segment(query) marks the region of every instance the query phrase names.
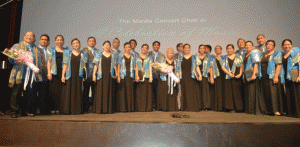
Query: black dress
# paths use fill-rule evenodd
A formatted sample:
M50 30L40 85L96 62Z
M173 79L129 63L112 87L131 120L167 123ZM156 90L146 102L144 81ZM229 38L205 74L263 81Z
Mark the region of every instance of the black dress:
M202 75L202 81L198 82L200 83L200 86L198 90L199 90L200 95L200 99L202 99L201 106L200 104L200 108L205 109L206 109L206 110L211 108L211 103L210 84L207 77L203 77ZM202 63L199 67L202 73L203 76L203 70L202 72L203 66L203 65ZM201 59L200 59L203 64L204 59L205 58Z
M135 105L135 111L142 112L148 112L152 111L152 83L150 83L148 78L146 78L145 77L144 82L138 82L136 86L136 90ZM142 58L141 57L142 61L142 66L144 63L144 59Z
M241 83L242 83L241 78L237 79L238 78L233 78L229 79L226 79L225 82L225 98L224 96L225 103L224 108L228 110L235 110L239 111L243 110L242 94L242 90ZM229 57L228 59L229 67L232 71L232 65L233 67L234 58L232 61ZM238 67L237 66L234 74L235 76L239 74L240 74L240 68Z
M125 56L124 55L126 70L126 75L123 80L122 78L118 87L119 88L118 91L116 103L117 111L120 112L130 112L134 111L134 96L133 81L134 81L130 76L130 68L131 58L133 57L128 58Z
M196 81L191 76L192 58L186 59L184 56L181 65L182 72L181 87L181 92L182 96L181 98L182 110L189 111L199 111L199 107L198 102L199 104L198 95L198 90L195 86L197 85Z
M270 55L268 56L263 55L262 59L261 60L261 69L262 73L261 84L262 96L264 99L266 104L267 112L272 113L270 112L274 113L278 112L283 113L282 104L282 98L281 85L280 78L277 80L279 80L277 84L274 84L272 79L270 79L268 74L267 72Z
M59 52L56 52L56 59L52 59L52 60L56 60L57 74L58 75L52 75L52 81L50 81L50 95L52 98L53 103L53 107L49 109L56 110L60 110L60 106L61 100L62 90L63 84L61 80L62 76L62 67L63 57L63 53Z
M260 93L261 93L260 88L259 81L257 77L256 80L252 80L248 82L249 81L245 80L245 97L246 101L245 106L245 112L249 114L264 114L266 110L265 102L263 100ZM250 56L244 58L244 67L245 69L248 60Z
M225 74L221 68L221 66L220 61L216 59L217 63L218 71L219 69L220 76L218 76L215 80L214 97L215 95L214 102L214 106L215 104L214 109L217 111L222 111L224 106L224 100L223 96L225 95L224 88L225 78Z
M66 80L66 82L67 83L63 84L61 104L61 113L64 114L69 114L73 115L82 113L83 104L82 93L82 79L83 78L79 77L79 68L80 64L81 54L80 54L77 56L72 53L71 58L71 75L70 79Z
M299 83L295 83L290 80L288 80L286 74L285 77L285 91L284 98L283 98L286 103L287 104L283 107L286 107L286 111L288 116L291 116L300 117L300 109L299 111L300 100L299 95L300 97L299 88ZM288 58L282 58L283 68L284 66L285 73L287 73L287 64Z
M168 94L168 81L163 81L160 79L159 78L158 85L158 97L157 97L159 104L158 106L160 106L161 110L166 111L178 111L178 105L177 98L178 90L177 86L175 87L173 87L173 94ZM167 60L166 63L166 64L174 67L173 69L173 73L176 74L175 72L175 68L174 61L171 63L170 64ZM168 80L168 75L167 78Z
M94 99L93 110L95 113L102 114L100 113L105 114L109 113L109 114L113 113L113 95L114 95L113 91L114 86L113 83L113 79L110 72L111 70L111 60L112 56L107 57L103 55L102 55L101 61L102 59L102 78L99 80L97 82L96 90Z

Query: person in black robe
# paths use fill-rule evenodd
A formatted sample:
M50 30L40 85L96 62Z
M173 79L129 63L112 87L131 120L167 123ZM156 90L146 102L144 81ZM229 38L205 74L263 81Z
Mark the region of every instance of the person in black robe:
M242 91L242 85L241 87L242 80L241 80L243 68L243 62L241 56L238 54L234 53L234 47L232 44L228 44L226 48L228 55L224 56L222 59L222 69L226 75L225 86L224 105L224 109L229 112L234 110L240 112L243 110Z
M83 67L85 66L86 60L84 59L87 59L85 54L80 51L80 41L76 38L71 41L71 43L73 48L72 52L68 50L64 52L63 62L62 81L64 83L62 89L61 109L61 113L66 115L71 114L71 115L80 114L83 112L83 95L82 86L83 78L82 80L83 72Z
M134 89L133 84L135 76L134 71L135 64L136 60L134 54L130 52L131 48L129 43L127 41L124 45L124 53L120 53L118 59L118 83L119 83L117 96L116 101L116 111L119 112L130 112L134 111Z
M114 74L114 54L110 52L111 43L109 41L105 41L103 44L103 48L104 52L96 52L96 55L94 59L93 63L95 63L93 73L93 82L97 82L93 107L93 112L94 112L98 114L110 114L114 112L114 86L113 79L115 75Z
M202 76L200 72L199 73L199 68L196 64L196 57L190 54L190 45L185 43L184 47L184 51L185 53L183 57L182 61L179 66L180 66L180 70L181 76L180 74L181 92L181 110L186 111L199 111L201 107L201 99L199 93L199 88L198 84L199 84L196 79L202 80Z

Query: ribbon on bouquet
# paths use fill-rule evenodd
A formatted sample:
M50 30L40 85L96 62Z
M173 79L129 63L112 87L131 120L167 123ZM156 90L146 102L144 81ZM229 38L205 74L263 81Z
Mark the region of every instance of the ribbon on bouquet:
M179 81L178 77L174 74L172 70L167 72L168 78L168 94L171 94L172 96L173 92L173 87L175 87L177 82Z
M171 94L172 96L173 92L173 87L175 87L177 82L179 81L179 80L173 72L173 67L171 66L166 65L168 64L162 63L155 63L154 67L152 68L159 70L161 71L159 72L161 72L168 75L168 94Z
M10 58L12 58L16 60L24 61L25 65L29 66L28 67L26 70L26 75L24 81L24 90L26 90L26 86L28 85L30 73L30 68L33 71L31 79L30 86L32 89L32 85L33 81L36 81L36 76L35 74L39 73L40 69L35 65L33 63L33 59L32 54L33 53L20 50L17 50L13 48L9 49L11 50L5 49L2 53ZM37 60L36 62L38 62Z

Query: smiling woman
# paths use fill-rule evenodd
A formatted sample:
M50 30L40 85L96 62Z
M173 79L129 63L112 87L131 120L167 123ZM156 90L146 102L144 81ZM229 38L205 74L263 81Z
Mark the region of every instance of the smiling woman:
M61 81L66 84L63 84L61 102L61 109L60 111L64 114L78 114L82 113L82 84L83 68L85 65L86 61L86 57L87 55L80 52L80 41L76 38L71 41L71 44L73 48L73 50L72 51L68 50L65 51L63 55L63 66L62 77Z

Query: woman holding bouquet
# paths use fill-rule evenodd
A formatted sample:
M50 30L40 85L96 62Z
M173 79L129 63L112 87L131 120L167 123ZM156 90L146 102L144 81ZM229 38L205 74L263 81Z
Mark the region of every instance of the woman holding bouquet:
M182 61L179 66L180 67L179 71L180 75L181 91L182 96L181 103L182 110L187 111L199 111L199 107L198 103L200 102L198 93L199 89L195 88L198 83L195 82L196 78L199 78L199 80L202 80L202 75L196 75L196 70L201 74L199 71L199 66L196 65L196 57L191 54L190 51L190 45L185 43L184 48L184 55Z
M117 80L119 84L118 88L119 87L116 100L116 108L118 112L130 112L134 111L134 98L133 83L135 76L134 68L135 66L136 60L133 53L131 53L131 49L130 45L127 41L124 45L124 53L120 53L118 59L118 78Z
M282 43L282 48L284 52L282 52L283 57L282 60L283 69L285 74L284 78L285 80L285 87L286 91L285 95L287 102L287 115L289 116L300 117L300 70L299 66L300 64L300 49L297 47L293 47L292 45L292 41L289 39L285 39ZM292 80L292 76L291 71L296 71L294 72L299 74L295 74L293 75L298 77L297 78L297 79L294 77L295 81Z
M169 75L164 73L160 72L160 76L158 82L158 96L157 94L158 105L162 111L178 111L178 100L177 102L178 87L173 85L177 83L172 83L175 81L168 81ZM168 48L166 53L167 55L167 57L163 63L164 63L167 65L173 67L172 72L179 78L178 64L178 60L173 59L174 55L174 49L172 48Z
M281 79L284 80L284 76L283 72L281 75L282 61L282 57L281 52L276 52L274 51L275 45L275 41L273 40L268 40L266 44L266 52L263 53L261 59L261 70L262 74L261 83L262 96L264 99L266 104L267 112L271 114L274 114L278 116L282 113L283 113L282 104Z
M246 47L247 53L243 61L245 76L245 102L246 100L245 107L245 112L249 114L264 114L266 110L265 102L264 101L261 96L261 94L259 82L258 78L261 77L260 66L259 67L261 60L261 51L253 48L253 44L250 40L246 42Z
M96 91L94 100L93 109L94 112L99 114L102 113L109 114L113 113L113 109L114 105L113 100L114 92L113 79L115 75L114 74L114 62L115 64L114 58L115 60L114 54L110 53L111 44L108 40L103 43L103 52L97 52L95 53L95 57L93 61L94 65L93 76L93 81L98 83L97 84Z
M48 74L47 72L47 77L50 82L50 97L52 97L53 103L53 107L49 109L55 110L50 112L53 114L59 114L60 107L60 103L62 92L62 83L61 79L62 71L63 55L64 51L70 49L67 47L65 48L63 47L64 43L64 38L62 35L58 35L55 37L55 41L56 47L51 49L52 50L47 50L48 61L47 68Z
M82 112L83 107L82 98L82 85L83 69L87 60L87 55L80 51L80 41L76 38L71 41L71 44L73 48L73 50L68 50L64 51L63 58L63 65L62 78L61 80L63 84L62 93L61 106L61 110L62 114L73 114L71 115L83 113Z
M234 50L234 46L232 44L228 44L226 47L227 55L224 56L221 61L221 67L224 72L226 75L225 85L224 106L225 110L230 111L235 110L241 112L243 109L242 92L242 88L241 86L242 82L241 78L242 76L243 66L243 62L242 58L239 54L235 54Z
M152 64L153 62L151 56L153 55L147 55L149 48L150 47L146 44L143 44L141 49L141 53L139 57L136 62L135 69L135 77L138 82L136 86L136 90L135 107L135 111L142 112L147 112L152 111L152 83L153 79L152 74Z

